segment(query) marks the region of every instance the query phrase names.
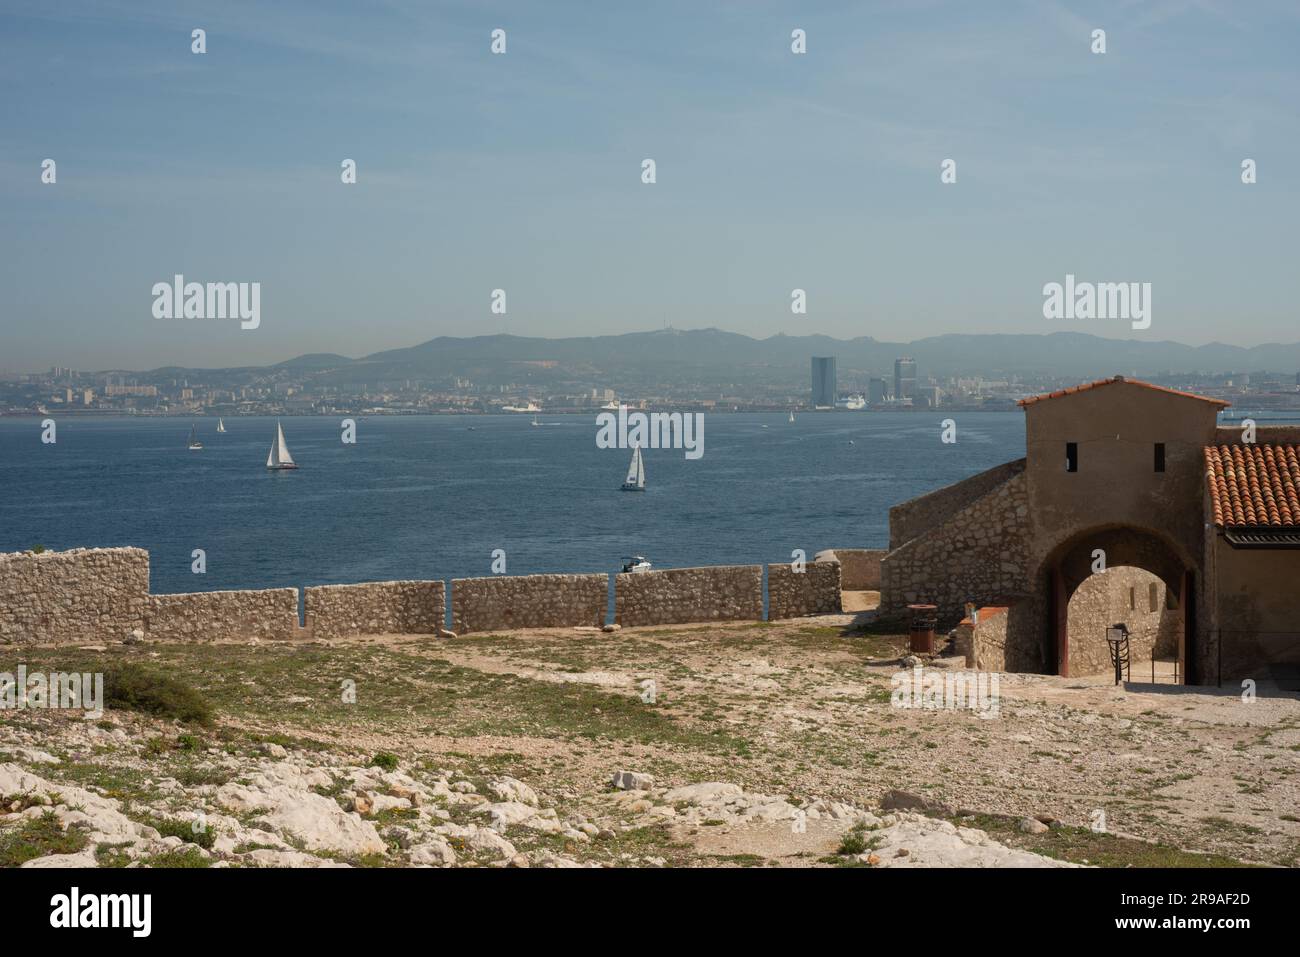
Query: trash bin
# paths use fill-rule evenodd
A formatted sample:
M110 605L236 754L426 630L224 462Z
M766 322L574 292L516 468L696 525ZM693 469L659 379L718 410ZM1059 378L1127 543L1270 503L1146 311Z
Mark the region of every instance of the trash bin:
M934 635L937 622L937 606L930 604L913 604L908 606L911 617L910 636L910 649L912 653L927 654L934 654Z

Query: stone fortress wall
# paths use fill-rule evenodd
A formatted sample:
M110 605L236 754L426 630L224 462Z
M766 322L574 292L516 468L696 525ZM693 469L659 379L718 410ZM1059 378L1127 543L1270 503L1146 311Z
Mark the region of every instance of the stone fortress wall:
M437 634L445 620L445 584L441 581L394 581L384 582L306 587L304 602L306 625L315 637L331 638L362 634ZM294 617L297 612L295 598Z
M836 613L841 612L842 563L836 561L822 560L807 564L801 573L788 564L769 565L767 570L768 592L768 619L773 620Z
M622 573L615 576L615 622L624 626L658 625L701 622L763 620L762 565L670 569L637 573Z
M161 640L174 641L193 640L212 641L234 636L264 640L287 640L298 636L300 630L298 612L299 597L297 587L263 590L216 591L178 594L149 595L149 612L143 629L147 636ZM122 637L120 633L99 637Z
M841 567L841 588L845 591L879 591L881 587L881 562L888 553L887 549L837 549L818 551L815 556L815 562L838 562Z
M613 581L617 622L628 625L764 620L763 565L671 569L632 574L538 575L453 580L449 599L444 581L404 581L316 586L303 589L304 623L299 622L299 588L220 591L157 595L149 593L149 553L138 548L107 548L49 552L0 553L0 644L47 644L119 641L138 631L150 638L169 641L286 640L309 637L330 638L361 634L438 634L444 629L450 605L454 630L461 634L503 629L604 625ZM769 620L840 611L841 563L822 559L796 572L788 565L768 565Z
M458 634L496 630L574 626L600 626L604 624L607 610L609 579L605 574L541 574L533 575L452 580L453 630Z
M0 642L53 643L65 641L85 641L108 636L118 639L145 626L149 611L149 552L139 548L108 548L104 549L78 549L62 552L28 552L0 553Z
M890 510L891 536L897 543L881 563L881 613L888 615L903 614L910 603L937 604L940 622L946 626L963 618L967 602L995 606L1025 594L1030 575L1026 560L1030 531L1024 459L992 469Z

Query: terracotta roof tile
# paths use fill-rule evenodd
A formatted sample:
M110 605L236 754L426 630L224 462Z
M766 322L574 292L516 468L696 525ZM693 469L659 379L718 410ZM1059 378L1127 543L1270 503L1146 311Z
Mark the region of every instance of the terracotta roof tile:
M1300 445L1252 445L1210 446L1205 448L1207 486L1209 490L1214 523L1220 527L1247 526L1270 526L1285 527L1300 526Z
M1155 391L1178 396L1195 399L1224 407L1232 405L1227 401L1173 389L1119 376L1115 376L1038 396L1022 399L1017 404L1023 407L1045 400L1073 394L1116 383L1126 383Z

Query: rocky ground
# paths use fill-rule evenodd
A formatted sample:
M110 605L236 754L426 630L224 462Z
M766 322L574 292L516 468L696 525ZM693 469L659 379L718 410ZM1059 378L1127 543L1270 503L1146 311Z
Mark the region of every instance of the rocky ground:
M890 678L899 671L904 639L845 614L783 623L632 629L614 633L577 629L449 638L387 636L298 644L128 644L78 648L0 648L0 671L71 671L140 663L192 685L212 704L216 719L207 727L111 707L99 720L43 709L0 712L0 866L1070 866L1194 866L1236 863L1295 865L1300 852L1295 772L1300 759L1300 700L1265 694L1251 704L1229 690L1109 685L1104 681L1003 675L998 715L891 707Z

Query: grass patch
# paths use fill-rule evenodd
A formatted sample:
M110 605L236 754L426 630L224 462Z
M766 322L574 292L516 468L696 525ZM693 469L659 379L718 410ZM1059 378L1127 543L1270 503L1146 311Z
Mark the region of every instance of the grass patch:
M184 848L167 852L142 859L142 865L152 868L191 869L210 867L212 863L211 859L205 856L197 846L188 845Z
M176 837L187 843L194 844L205 849L210 849L215 842L216 832L212 825L205 825L200 828L195 828L196 821L177 818L150 818L143 822L157 829L162 837Z
M82 850L88 845L88 837L77 829L64 829L58 817L51 811L47 811L38 817L27 821L19 826L0 831L0 867L18 867L30 860L54 854L71 854Z

